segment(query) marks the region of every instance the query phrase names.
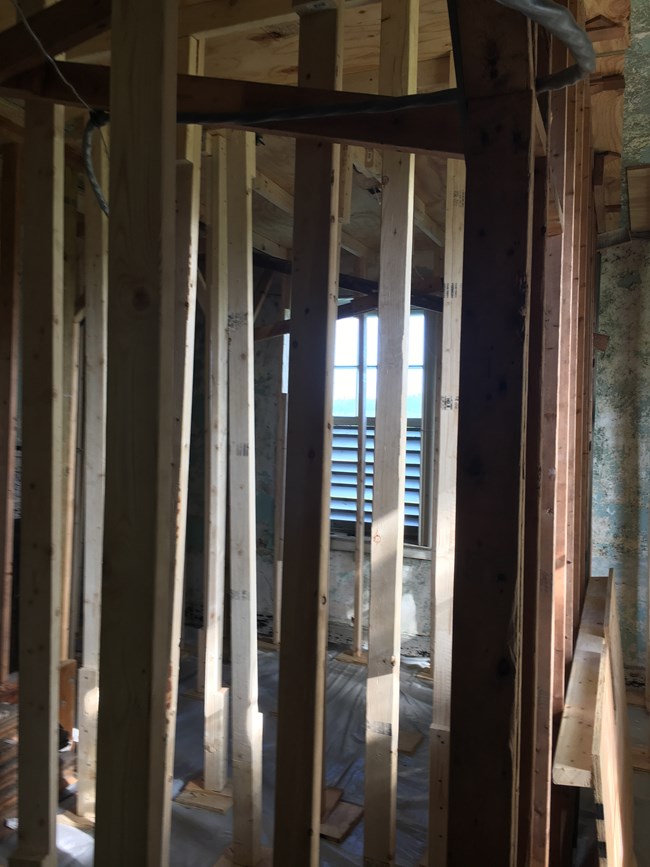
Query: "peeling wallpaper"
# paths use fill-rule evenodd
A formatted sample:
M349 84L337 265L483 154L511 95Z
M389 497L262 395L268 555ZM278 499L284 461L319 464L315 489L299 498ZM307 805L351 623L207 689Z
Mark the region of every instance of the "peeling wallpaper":
M592 574L605 574L611 566L615 569L625 664L630 668L645 667L648 596L648 511L650 492L650 240L634 240L624 244L603 250L601 256L599 331L610 336L607 351L596 358L596 402L593 444L593 489ZM650 162L650 0L632 0L632 41L626 57L623 150L623 166ZM623 220L627 222L627 210L624 202Z

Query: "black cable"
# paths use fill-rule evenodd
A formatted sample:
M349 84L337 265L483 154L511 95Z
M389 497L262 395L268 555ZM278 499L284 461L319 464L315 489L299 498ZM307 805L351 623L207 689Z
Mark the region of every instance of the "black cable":
M317 106L313 108L297 107L274 112L222 113L177 112L177 124L196 124L219 125L235 124L243 126L254 126L296 120L310 120L358 115L381 114L456 103L460 94L455 88L430 93L416 94L399 97L386 97L328 106Z

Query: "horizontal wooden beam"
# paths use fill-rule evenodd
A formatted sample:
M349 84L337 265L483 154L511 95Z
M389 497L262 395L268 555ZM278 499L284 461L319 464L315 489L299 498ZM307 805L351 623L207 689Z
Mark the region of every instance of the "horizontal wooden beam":
M349 318L376 310L378 305L378 296L366 295L354 299L348 303L339 305L337 309L337 319ZM290 333L291 327L291 319L281 319L271 324L256 327L254 331L254 337L255 341L264 340Z
M414 276L411 285L412 296L415 306L420 306L437 311L442 311L442 284L440 284L441 295L437 295L434 289L435 280L419 279ZM369 295L375 295L379 290L379 282L369 279L340 273L338 279L338 288L352 292ZM254 248L253 255L253 263L255 267L262 268L288 275L292 274L292 262L274 256Z
M256 194L270 203L289 216L293 216L294 206L294 196L270 178L258 172L253 183L253 189ZM341 248L361 259L367 258L369 251L364 244L348 232L341 231Z
M110 25L111 0L59 0L59 2L44 8L29 17L29 25L41 41L48 52L53 56L65 51L106 31ZM19 20L16 25L0 33L0 82L12 76L37 67L43 60L42 51L23 22Z
M384 98L378 96L294 86L257 83L190 75L178 75L177 110L181 119L188 122L242 129L367 146L376 146L416 153L436 153L451 157L463 156L463 140L459 113L454 91L437 92L438 104L371 113L372 109L383 106ZM3 95L24 98L28 96L69 105L79 105L74 95L48 64L14 77L0 86ZM81 92L88 103L98 109L108 110L110 98L110 68L62 61L59 66L65 78ZM325 118L260 120L261 113L273 112L274 117L281 117L284 112L300 110L312 112L318 108L344 112L355 106L364 106L364 113L333 114Z

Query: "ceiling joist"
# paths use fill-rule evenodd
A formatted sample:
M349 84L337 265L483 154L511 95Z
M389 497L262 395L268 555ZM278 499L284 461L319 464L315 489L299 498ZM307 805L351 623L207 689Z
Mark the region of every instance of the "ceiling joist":
M373 95L281 85L257 83L190 75L178 75L177 109L189 122L240 129L332 141L356 145L385 147L401 151L457 157L464 153L460 118L454 91L438 92L440 104L371 113L373 106L383 106L384 99ZM3 94L20 98L39 98L70 105L78 105L76 97L48 64L36 69L16 76L0 85ZM110 106L110 68L70 62L59 62L59 67L64 76L79 92L87 103L98 109L108 110ZM346 111L362 103L368 110L364 114L352 113L318 118L257 121L253 115L271 111L275 118L290 110L312 112L318 107ZM229 119L216 123L216 117Z

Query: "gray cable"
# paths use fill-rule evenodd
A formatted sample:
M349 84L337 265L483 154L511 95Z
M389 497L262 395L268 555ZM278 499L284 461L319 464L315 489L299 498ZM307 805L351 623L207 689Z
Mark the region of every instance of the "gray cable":
M560 89L569 86L586 77L596 69L596 55L589 36L577 23L568 9L551 0L496 0L502 5L521 12L531 20L539 24L566 45L576 61L575 65L539 80L535 86L538 93Z
M95 173L92 160L92 140L95 130L99 130L101 136L101 127L110 121L106 112L91 111L89 118L83 133L82 152L84 166L88 180L102 212L109 218L109 208L108 204Z

